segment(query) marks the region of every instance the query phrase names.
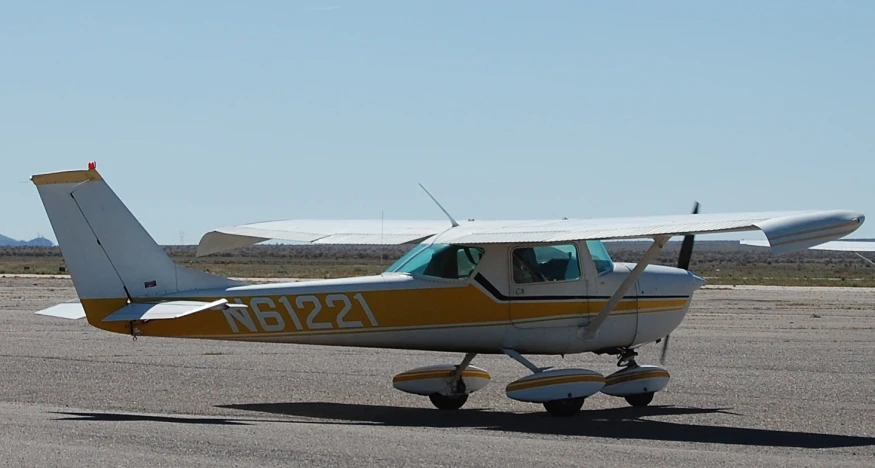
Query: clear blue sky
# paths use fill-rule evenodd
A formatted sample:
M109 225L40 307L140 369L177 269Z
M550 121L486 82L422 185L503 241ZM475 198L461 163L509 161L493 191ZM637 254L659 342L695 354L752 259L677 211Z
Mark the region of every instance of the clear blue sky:
M593 1L359 2L327 1L0 2L0 201L0 233L17 238L54 237L30 174L85 167L92 158L109 183L159 243L195 242L210 228L264 220L298 218L380 218L442 218L442 214L416 184L421 181L457 218L552 218L685 213L697 198L706 212L826 208L856 209L870 216L855 236L875 238L875 1L729 1L597 2Z

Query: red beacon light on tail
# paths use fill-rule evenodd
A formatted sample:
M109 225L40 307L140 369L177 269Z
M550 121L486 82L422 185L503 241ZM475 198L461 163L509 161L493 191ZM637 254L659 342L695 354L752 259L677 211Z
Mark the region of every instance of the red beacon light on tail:
M94 161L89 161L88 164L88 169L91 170L95 170L96 168L96 162Z

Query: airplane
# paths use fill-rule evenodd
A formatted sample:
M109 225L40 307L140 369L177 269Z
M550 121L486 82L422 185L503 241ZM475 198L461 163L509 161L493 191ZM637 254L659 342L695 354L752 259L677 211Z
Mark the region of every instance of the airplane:
M504 387L507 398L541 405L551 416L566 417L579 413L586 399L598 393L625 399L633 407L647 406L672 378L664 367L636 363L637 349L668 337L687 315L693 294L706 282L688 269L695 235L760 230L766 235L773 256L796 251L844 237L859 228L866 219L862 213L845 210L697 214L698 204L692 214L618 218L458 221L426 190L447 220L290 220L253 223L217 229L203 234L196 255L209 255L275 239L314 245L413 245L411 249L379 275L282 283L251 284L178 265L165 253L105 181L91 161L87 169L38 174L31 177L52 226L78 298L37 312L41 315L86 320L91 326L110 332L139 336L418 350L461 353L461 362L429 365L398 373L392 380L394 389L428 398L438 410L457 410L493 379L487 370L471 364L478 354L508 355L529 371ZM564 368L538 367L524 355L572 355L582 353L615 356L619 370L609 375L579 367ZM650 245L637 263L614 262L602 242L614 239L650 239ZM673 236L685 236L677 268L652 264L662 249Z

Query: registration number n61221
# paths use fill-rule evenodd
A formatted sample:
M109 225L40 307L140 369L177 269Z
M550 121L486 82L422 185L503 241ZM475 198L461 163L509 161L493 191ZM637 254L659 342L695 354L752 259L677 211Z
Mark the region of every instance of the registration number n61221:
M242 327L252 332L277 332L290 331L288 321L295 331L310 331L359 328L366 327L361 319L365 319L370 327L377 327L378 324L365 298L359 292L351 296L344 293L332 293L320 297L315 295L285 296L255 296L243 298L234 298L233 302L248 305L248 309L232 308L222 311L233 333L240 333Z

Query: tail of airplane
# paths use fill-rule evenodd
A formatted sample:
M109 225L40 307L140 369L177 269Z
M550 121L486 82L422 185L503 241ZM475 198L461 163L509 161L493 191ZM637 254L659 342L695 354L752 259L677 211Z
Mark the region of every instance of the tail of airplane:
M224 288L244 284L237 281L180 266L174 263L143 227L104 180L93 165L89 163L89 169L35 175L31 179L37 188L82 306L89 322L95 325L111 313L138 299L146 299L189 290ZM107 299L113 306L88 309L88 303L107 303ZM68 312L54 313L45 314L72 318Z

